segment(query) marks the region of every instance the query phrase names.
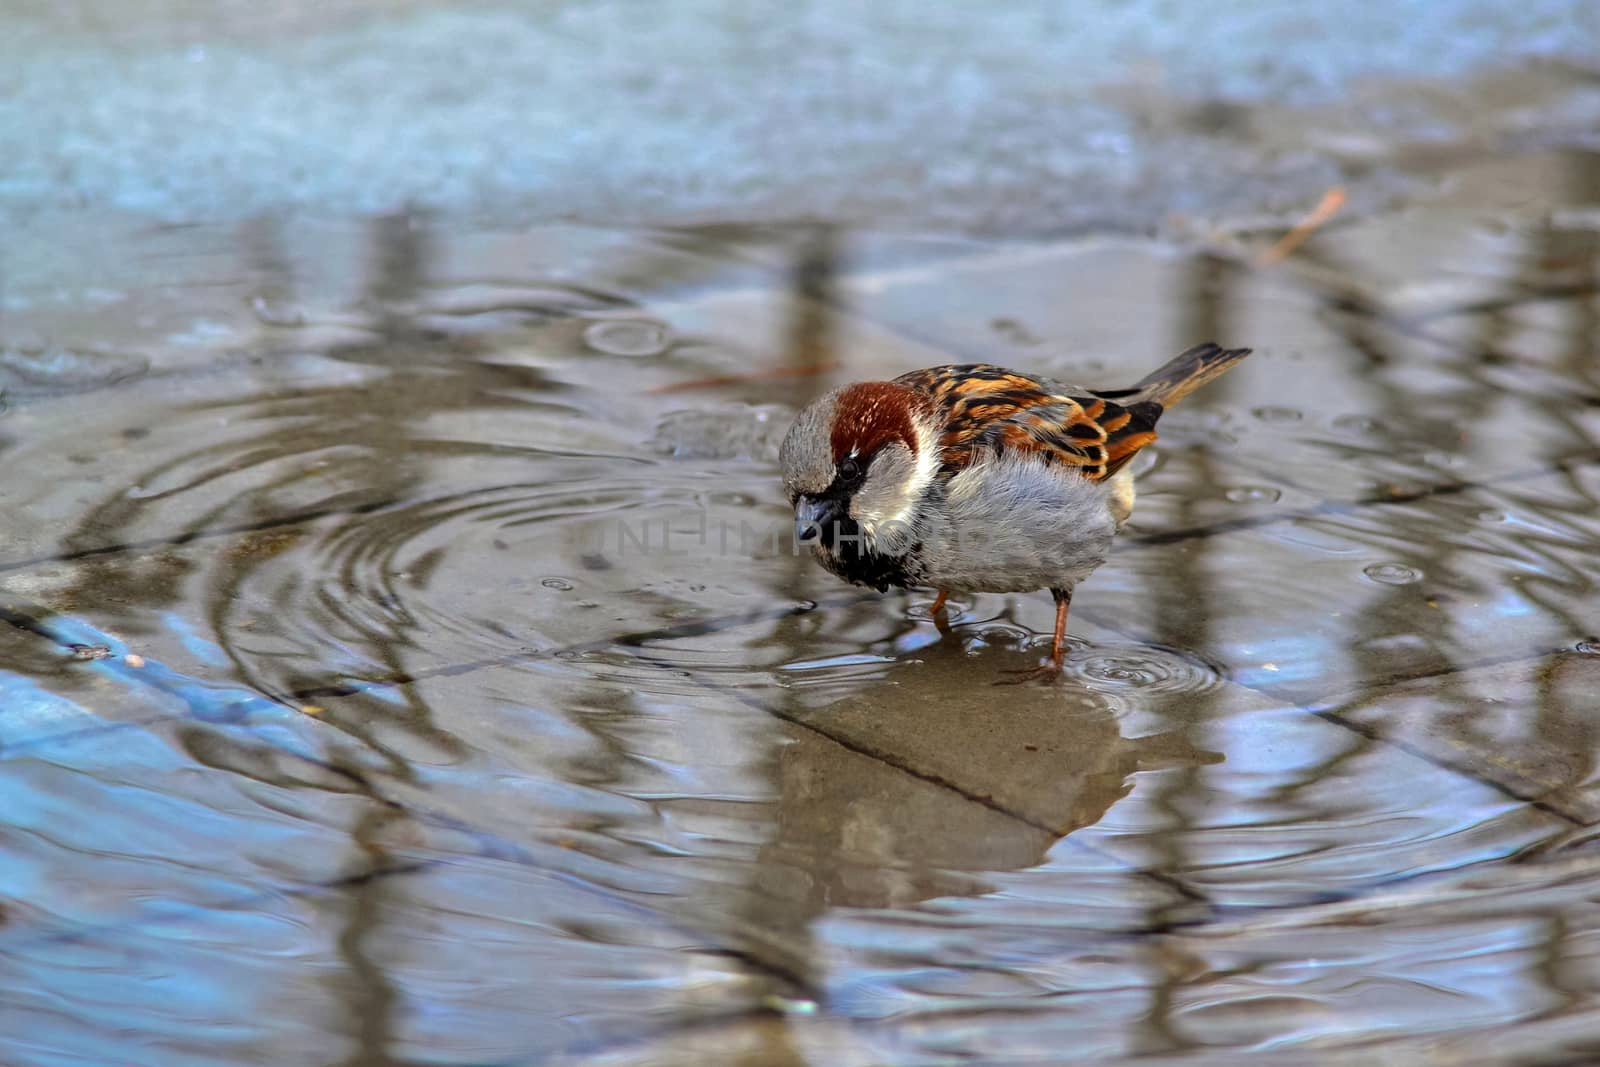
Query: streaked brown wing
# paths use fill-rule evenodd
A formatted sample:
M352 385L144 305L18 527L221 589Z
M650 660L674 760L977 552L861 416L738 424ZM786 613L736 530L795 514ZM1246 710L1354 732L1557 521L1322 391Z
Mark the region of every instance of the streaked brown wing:
M946 430L940 439L942 466L947 475L963 469L984 451L1019 451L1031 453L1048 463L1072 467L1091 480L1100 481L1118 472L1140 449L1156 440L1155 423L1161 412L1160 406L1141 402L1125 407L1100 397L1067 397L1040 380L995 366L978 364L934 367L903 375L895 381L927 395L942 415Z

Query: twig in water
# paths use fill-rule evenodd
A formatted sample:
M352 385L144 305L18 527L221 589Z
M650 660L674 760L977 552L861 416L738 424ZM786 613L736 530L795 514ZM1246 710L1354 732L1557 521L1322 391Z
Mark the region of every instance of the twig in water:
M1327 223L1344 205L1347 193L1343 187L1335 186L1327 191L1313 210L1291 228L1275 243L1256 257L1252 263L1257 267L1271 266L1285 259L1320 227Z

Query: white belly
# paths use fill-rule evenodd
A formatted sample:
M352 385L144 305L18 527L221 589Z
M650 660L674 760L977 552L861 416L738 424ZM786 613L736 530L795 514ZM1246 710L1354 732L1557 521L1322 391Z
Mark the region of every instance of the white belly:
M945 506L929 516L921 561L929 585L956 592L1018 592L1049 588L1070 589L1104 563L1114 535L1132 502L1131 479L1115 478L1109 483L1093 483L1060 467L1048 467L1036 460L1007 456L984 460L953 478L948 485Z

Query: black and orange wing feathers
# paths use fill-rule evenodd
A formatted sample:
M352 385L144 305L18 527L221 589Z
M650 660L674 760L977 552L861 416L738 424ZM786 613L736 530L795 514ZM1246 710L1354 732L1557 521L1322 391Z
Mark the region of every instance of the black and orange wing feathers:
M1071 396L1063 387L989 364L939 366L904 374L894 381L929 398L945 427L940 439L941 466L947 476L959 472L984 452L1025 452L1047 463L1069 467L1094 482L1113 476L1141 449L1156 440L1155 423L1163 410L1159 404L1138 401L1126 406L1096 395Z

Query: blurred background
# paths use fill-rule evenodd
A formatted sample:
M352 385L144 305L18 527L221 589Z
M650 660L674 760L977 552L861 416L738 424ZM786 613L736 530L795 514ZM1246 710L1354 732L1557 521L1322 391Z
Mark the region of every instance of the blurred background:
M61 209L129 212L170 221L219 220L288 211L340 216L427 208L516 224L570 220L607 224L819 220L1006 235L1051 235L1087 229L1126 231L1303 209L1331 184L1349 184L1357 208L1380 206L1470 155L1591 141L1600 125L1597 10L1582 0L1297 3L1292 0L1226 0L1201 6L1168 0L1022 0L1012 3L727 3L427 2L423 0L8 0L0 11L0 218L10 224Z

